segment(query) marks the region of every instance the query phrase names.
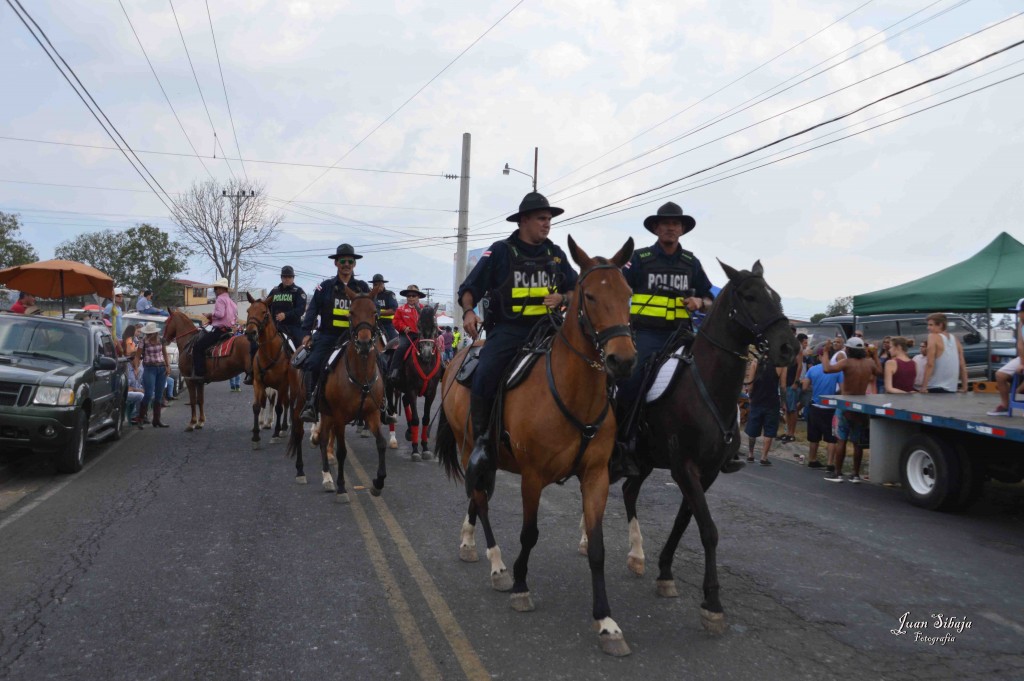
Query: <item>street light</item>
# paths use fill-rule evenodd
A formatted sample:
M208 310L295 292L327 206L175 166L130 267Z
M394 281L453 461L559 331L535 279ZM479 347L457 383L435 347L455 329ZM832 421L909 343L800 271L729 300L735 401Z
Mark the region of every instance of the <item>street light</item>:
M537 192L537 175L538 153L538 148L535 146L535 156L534 171L533 175L511 167L507 162L502 170L502 174L508 176L511 172L515 172L531 178L533 186L533 191Z

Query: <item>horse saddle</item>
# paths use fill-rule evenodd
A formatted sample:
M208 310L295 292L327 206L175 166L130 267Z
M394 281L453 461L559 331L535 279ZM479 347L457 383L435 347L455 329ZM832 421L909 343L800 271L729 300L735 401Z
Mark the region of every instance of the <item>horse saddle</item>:
M506 391L518 387L528 375L540 357L549 352L553 338L552 336L540 340L536 345L526 348L518 353L512 364L512 368L505 382Z
M466 387L472 387L472 378L479 361L479 356L483 346L481 345L474 345L469 350L456 375L456 381Z
M216 332L204 332L207 333L212 333L222 336L215 345L207 349L205 354L207 358L216 359L226 357L231 355L234 344L239 336L233 335L230 331L226 332L214 331Z

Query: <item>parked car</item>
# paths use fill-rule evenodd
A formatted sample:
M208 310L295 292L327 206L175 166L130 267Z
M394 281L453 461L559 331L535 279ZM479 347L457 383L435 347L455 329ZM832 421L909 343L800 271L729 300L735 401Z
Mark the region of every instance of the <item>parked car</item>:
M85 442L107 438L120 439L123 428L127 390L126 361L118 360L110 332L104 323L93 319L75 320L0 312L0 449L26 449L51 456L58 470L67 473L77 472L83 467Z
M179 364L179 348L175 342L170 342L167 347L168 357L170 364L170 376L174 379L175 385L175 397L183 389ZM162 333L168 317L157 315L151 315L132 312L126 313L122 317L126 324L133 324L140 327L148 322L154 322Z
M885 336L901 336L912 338L915 344L908 354L912 356L916 355L921 342L927 339L927 313L910 313L856 316L856 326L863 334L865 341L871 343L880 343ZM969 378L994 378L987 375L990 356L987 339L964 316L947 313L947 331L955 336L963 348ZM845 339L853 333L853 317L848 315L823 318L817 324L798 326L798 332L805 328L819 327ZM992 373L1016 355L1015 342L992 340L991 345Z

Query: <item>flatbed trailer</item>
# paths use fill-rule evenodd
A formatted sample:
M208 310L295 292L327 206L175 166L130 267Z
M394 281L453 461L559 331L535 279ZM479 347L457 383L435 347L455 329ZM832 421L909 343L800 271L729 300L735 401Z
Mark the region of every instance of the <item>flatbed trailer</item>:
M829 406L867 415L870 419L870 479L876 483L901 483L911 504L934 510L953 510L965 508L978 498L987 477L1010 483L1020 482L1024 476L1024 415L990 417L985 413L996 406L998 398L985 393L921 394L914 393L855 396L826 396L822 401Z

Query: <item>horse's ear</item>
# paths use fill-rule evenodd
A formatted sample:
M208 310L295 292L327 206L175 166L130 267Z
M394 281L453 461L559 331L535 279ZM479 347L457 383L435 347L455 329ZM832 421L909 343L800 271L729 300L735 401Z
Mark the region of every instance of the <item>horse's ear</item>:
M250 292L247 291L246 295L247 299L250 304L257 302L252 296Z
M359 293L354 292L353 289L346 285L343 287L347 298L350 300L355 300Z
M758 276L762 276L764 271L763 267L759 259L754 264L751 271L753 275Z
M568 237L568 243L571 257L582 270L588 269L592 265L592 260L588 254L579 247L570 235Z
M738 272L733 268L719 260L718 262L727 275L730 280L736 279Z
M611 261L616 267L621 268L630 261L634 248L634 240L630 236L623 246L613 257Z

